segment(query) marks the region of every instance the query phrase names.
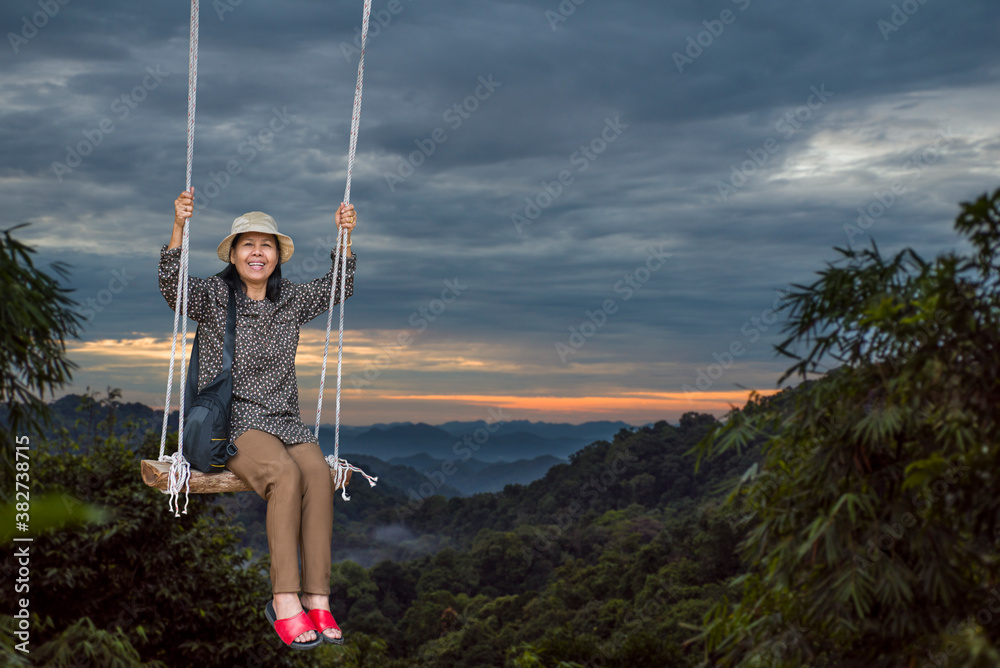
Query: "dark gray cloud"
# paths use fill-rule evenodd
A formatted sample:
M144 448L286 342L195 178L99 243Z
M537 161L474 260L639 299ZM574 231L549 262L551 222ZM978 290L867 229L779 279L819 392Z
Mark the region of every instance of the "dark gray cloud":
M994 31L1000 7L985 0L951 4L933 0L897 3L739 0L722 2L435 2L376 2L366 62L365 97L352 197L361 214L358 285L349 309L349 327L386 341L456 278L469 288L419 336L418 345L452 347L458 356L481 356L485 368L429 372L403 365L385 370L379 380L414 392L450 386L453 394L530 393L573 395L581 386L676 392L736 340L748 350L714 388L771 387L784 365L772 356L780 325L753 325L788 285L812 281L837 246L877 243L888 252L910 244L929 256L958 244L950 229L959 202L995 186L997 57ZM188 11L184 3L108 2L63 4L29 39L20 34L40 10L38 2L13 1L0 8L6 41L0 51L0 180L7 224L34 222L23 235L39 247L42 260L71 262L77 298L89 309L85 340L167 335L172 321L155 284L158 249L169 237L173 199L184 186ZM202 5L194 185L203 197L193 224L192 272L202 276L220 269L213 250L237 213L268 210L296 240L297 254L285 273L299 280L321 275L335 206L342 199L362 2L244 2ZM555 348L610 299L618 308L565 364ZM895 182L903 190L865 229L857 229L858 209L874 211ZM644 275L651 248L671 257ZM153 378L131 382L138 393L163 384Z

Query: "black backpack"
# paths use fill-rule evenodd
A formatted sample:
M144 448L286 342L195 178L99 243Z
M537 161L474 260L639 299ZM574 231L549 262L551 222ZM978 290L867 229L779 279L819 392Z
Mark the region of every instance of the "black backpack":
M223 470L229 458L237 454L237 448L230 440L230 419L233 387L232 368L235 349L236 300L234 291L230 286L223 354L223 369L203 390L198 393L200 324L193 344L187 380L185 420L183 442L183 454L194 469L204 473L217 472Z

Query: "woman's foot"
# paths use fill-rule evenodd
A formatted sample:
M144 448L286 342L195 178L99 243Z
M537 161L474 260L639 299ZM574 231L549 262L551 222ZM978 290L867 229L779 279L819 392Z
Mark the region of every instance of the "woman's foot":
M317 609L330 611L329 595L303 594L301 601L302 606L308 610ZM332 640L340 639L342 636L340 629L328 628L323 631L323 635Z
M273 595L273 605L275 613L279 620L286 619L294 617L304 610L297 593L278 593ZM315 631L310 630L302 633L295 638L295 642L308 643L316 640L318 636Z

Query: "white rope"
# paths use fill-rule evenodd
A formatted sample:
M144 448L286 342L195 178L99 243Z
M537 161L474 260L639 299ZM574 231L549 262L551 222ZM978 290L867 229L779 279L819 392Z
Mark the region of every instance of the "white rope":
M188 218L183 232L173 331L159 455L158 460L172 463L168 474L168 506L176 515L187 512L190 488L190 465L183 456L183 442L185 395L183 388L179 393L178 450L173 455L167 456L165 450L168 419L171 405L173 381L179 329L181 352L180 375L184 379L186 370L187 310L189 295L189 254L190 234ZM334 455L326 457L329 466L335 469L335 478L338 486L343 485L343 498L348 501L345 484L348 470L361 473L373 487L377 479L339 457L339 435L342 374L346 256L345 235L339 230L328 314L327 329L320 383L315 434L318 440L322 411L322 405L337 279L341 284ZM192 0L190 21L186 182L186 190L191 193L197 84L199 14L199 0ZM360 118L365 50L372 0L365 0L363 16L362 41L350 135L347 178L344 201L349 205L351 183ZM185 504L182 512L179 507L179 493L184 490Z
M345 481L348 470L360 472L373 487L377 480L360 469L351 465L339 457L339 435L341 400L344 315L346 288L346 238L342 229L338 229L337 246L328 312L326 335L318 398L315 434L318 441L322 412L322 407L333 314L333 309L336 299L336 287L338 280L341 286L340 303L336 402L335 417L335 437L334 454L326 458L331 467L335 469L335 477L338 487ZM360 54L350 133L346 184L343 202L350 205L351 180L355 158L361 108L365 50L371 7L371 0L365 0L364 7ZM345 484L343 485L342 498L349 500Z
M359 473L366 478L371 488L375 486L378 478L369 475L360 468L351 464L345 460L336 458L334 455L329 455L324 458L329 466L335 469L334 485L334 489L340 487L342 490L342 498L349 501L350 499L346 492L348 478L347 477L348 470Z
M185 403L185 392L183 387L179 392L178 449L172 456L165 455L167 424L171 406L173 378L179 326L181 330L180 338L181 350L180 377L184 380L186 372L186 353L188 318L187 313L189 294L189 270L188 266L190 233L189 218L185 223L182 237L181 252L170 360L164 410L164 419L158 460L172 463L168 475L168 506L174 513L176 517L180 515L179 496L183 489L185 496L185 505L182 513L187 513L190 488L190 465L183 456L183 438ZM190 20L188 102L186 173L186 190L191 193L197 82L199 16L199 0L192 0Z

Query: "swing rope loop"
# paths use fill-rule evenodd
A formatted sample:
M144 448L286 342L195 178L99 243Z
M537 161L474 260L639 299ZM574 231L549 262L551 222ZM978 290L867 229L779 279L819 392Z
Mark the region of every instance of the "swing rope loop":
M167 386L159 455L158 460L171 462L168 491L169 495L168 506L176 516L180 516L179 495L183 489L185 496L183 513L187 514L190 486L190 465L183 456L183 438L185 407L185 392L183 387L179 390L178 449L173 455L165 456L165 449L168 419L172 400L172 389L179 324L181 329L180 340L181 350L180 377L184 378L186 374L188 316L187 311L189 292L189 268L190 218L185 223L182 237L180 266ZM192 0L190 20L188 99L186 170L185 190L192 192L192 179L197 83L199 19L199 0Z
M186 219L183 231L168 375L158 461L170 462L168 477L168 507L177 516L187 512L190 490L191 468L183 453L183 437L186 393L182 387L179 392L178 443L177 451L172 455L165 455L165 449L178 343L180 339L180 378L186 377L189 279L190 219ZM360 472L373 487L377 479L339 457L339 435L342 374L346 256L346 236L338 229L337 250L333 271L335 279L332 283L318 401L315 434L318 440L337 279L341 283L337 381L335 439L334 455L326 457L327 462L334 471L336 485L343 488L342 496L347 501L346 484L348 471ZM192 182L197 86L199 20L199 0L192 0L190 20L186 175L185 190L193 193ZM349 204L351 183L360 117L365 49L372 0L365 0L363 18L362 41L352 118L344 202ZM182 490L185 495L184 509L180 510L179 497Z
M321 421L323 399L332 325L333 312L336 299L336 284L340 282L339 327L334 443L334 454L326 458L331 467L335 469L336 485L346 479L347 471L350 470L361 473L373 487L378 478L370 476L359 468L353 466L339 457L339 437L342 379L343 341L346 286L345 274L346 268L346 236L342 229L338 228L337 246L334 267L334 279L331 283L331 291L328 312L325 342L318 397L315 435L318 441ZM365 51L371 7L371 0L365 0L362 25L361 46L351 124L345 192L343 202L350 205L351 182L355 158L361 108ZM342 499L350 500L345 484L342 489Z

